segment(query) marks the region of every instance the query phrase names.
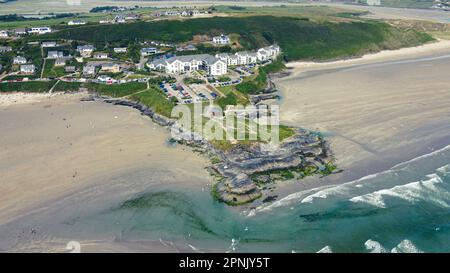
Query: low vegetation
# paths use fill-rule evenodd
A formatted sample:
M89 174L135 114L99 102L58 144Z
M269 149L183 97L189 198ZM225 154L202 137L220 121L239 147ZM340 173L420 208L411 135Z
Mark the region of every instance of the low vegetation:
M151 86L151 88L142 92L131 95L130 99L136 101L145 105L151 108L157 113L165 116L170 118L172 110L175 105L173 101L167 99L165 95L159 88L155 86Z
M30 92L39 93L48 92L51 88L56 82L57 81L31 81L27 82L12 82L0 83L0 92Z
M192 19L183 21L173 20L166 20L147 22L140 22L118 25L93 25L80 28L66 28L58 32L41 36L40 39L73 39L93 43L100 49L107 43L129 40L143 41L148 40L161 40L175 43L191 41L195 35L216 35L222 33L239 33L239 43L247 49L254 49L277 42L283 50L285 60L320 60L359 55L373 51L419 45L433 39L429 35L412 30L397 29L385 23L372 21L361 21L337 22L304 20L301 18L269 16L249 16L247 17L219 17Z

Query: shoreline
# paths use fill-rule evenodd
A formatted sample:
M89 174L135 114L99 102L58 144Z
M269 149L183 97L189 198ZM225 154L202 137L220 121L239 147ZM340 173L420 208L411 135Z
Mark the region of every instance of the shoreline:
M76 97L80 98L83 96L87 95L87 92L68 93L64 92L46 93L42 93L20 92L5 92L0 94L0 107L6 107L19 105L39 103L51 100L51 99L56 97L63 98L69 98Z
M292 78L305 71L300 69L306 68L311 70L328 68L329 66L344 67L358 64L362 62L374 62L379 60L406 57L410 55L425 54L444 49L450 48L450 41L440 41L438 42L416 47L381 52L365 55L359 58L320 63L308 62L301 62L287 63L287 67L294 71L289 76L273 77L269 77L269 80L273 79L277 82ZM342 183L368 174L364 174L364 167L352 165L350 169L346 164L340 164L338 162L336 167L344 169L344 174L333 174L332 176L322 179L317 176L309 177L297 181L301 189L311 189L322 186L325 184L330 185ZM0 107L6 106L38 103L56 97L66 98L66 96L73 98L76 95L79 99L89 94L87 92L77 93L24 93L20 93L4 93L0 94ZM437 150L444 145L439 141L435 143L429 143L427 147L422 147L420 154L409 154L409 157L403 157L387 162L378 163L373 161L369 162L377 166L373 168L375 173L389 168L396 164L409 160L414 156L418 156L426 154L430 146ZM291 190L286 190L282 182L274 183L276 193L270 195L279 195L278 199L289 195ZM332 150L335 156L339 157L340 153L333 149L333 140L327 137L327 141L329 140L332 145ZM167 122L159 123L153 119L153 122L163 127L167 127ZM262 199L252 203L248 204L248 206L258 205ZM297 126L289 122L281 122L291 126ZM395 154L403 154L402 147ZM318 180L322 181L319 186L316 184ZM26 98L26 101L18 101L22 98ZM207 156L202 156L207 159Z
M352 65L363 64L367 62L384 61L389 60L391 61L409 56L416 57L439 51L447 50L450 49L450 40L437 39L437 41L418 46L404 48L393 50L384 50L379 52L366 54L356 57L338 60L321 62L305 61L295 61L286 63L287 68L290 70L294 70L288 77L292 77L298 75L299 72L303 72L328 68L338 68L350 66ZM303 69L300 71L295 71L295 70Z
M290 70L288 76L274 78L283 98L281 102L281 122L289 125L294 124L325 132L337 159L337 167L344 169L344 173L321 179L310 179L296 183L302 185L284 185L277 190L280 199L296 192L327 186L334 186L388 170L398 165L431 153L446 147L450 144L446 121L448 117L446 104L448 92L441 70L446 66L446 58L433 58L437 56L450 54L450 41L445 40L422 46L365 55L359 58L323 63L303 62L287 63ZM412 81L413 78L428 78L432 84L424 84L425 80ZM414 60L410 62L401 62L401 60ZM415 59L419 64L413 64Z

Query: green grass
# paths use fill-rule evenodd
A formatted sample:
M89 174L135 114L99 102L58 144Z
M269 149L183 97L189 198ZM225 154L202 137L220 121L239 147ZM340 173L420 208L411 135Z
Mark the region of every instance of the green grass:
M170 118L172 110L175 105L173 101L168 100L163 92L159 88L155 86L151 86L151 88L145 91L131 95L130 99L141 103L153 109L157 113Z
M53 90L55 92L63 92L74 91L78 91L80 88L85 87L85 84L78 82L69 82L59 81L58 83Z
M256 77L248 77L244 79L244 81L235 86L236 90L244 94L256 94L261 92L267 87L268 77L268 73L275 73L280 71L287 67L285 65L281 59L276 60L271 63L265 66L261 66L258 70L258 73Z
M183 82L186 84L204 84L205 82L204 80L193 78L187 77L183 79Z
M92 91L96 92L101 95L109 96L114 97L122 97L127 96L146 89L148 84L144 83L135 82L131 82L129 83L119 84L105 85L107 84L91 83L86 85L87 88Z
M141 22L119 25L96 25L65 29L51 34L39 36L39 39L74 39L94 43L100 49L106 44L126 40L142 41L147 40L158 40L174 42L185 42L191 40L193 36L199 34L216 35L222 33L237 33L240 38L239 43L249 50L277 42L282 48L286 60L322 60L359 55L369 52L418 45L431 40L431 36L412 30L403 30L397 29L385 23L373 21L360 21L338 22L301 20L302 18L269 16L249 16L247 17L220 17L191 19L182 21L174 20L166 20L147 22Z
M0 92L32 92L39 93L48 92L51 88L56 82L57 81L31 81L29 82L20 82L4 83L0 83Z
M43 77L46 78L55 78L60 77L66 75L65 70L63 66L57 67L54 66L55 62L55 60L46 59L44 68Z

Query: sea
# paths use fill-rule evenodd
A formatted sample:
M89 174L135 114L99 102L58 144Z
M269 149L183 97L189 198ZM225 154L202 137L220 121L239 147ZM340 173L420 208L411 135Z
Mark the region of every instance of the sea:
M450 252L450 146L400 164L388 170L335 186L330 186L294 193L272 203L249 209L245 211L233 209L213 200L208 190L202 191L167 187L148 191L119 202L106 209L70 220L70 225L60 226L50 233L63 237L90 239L106 235L115 242L126 242L130 245L146 242L158 242L165 246L173 247L172 250L186 249L196 252L373 252L377 253L384 252L406 253L417 252Z

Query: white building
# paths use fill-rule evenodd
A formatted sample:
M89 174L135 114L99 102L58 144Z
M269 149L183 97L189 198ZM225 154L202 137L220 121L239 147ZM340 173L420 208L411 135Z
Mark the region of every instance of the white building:
M0 53L4 53L12 51L12 47L8 46L0 46Z
M155 70L165 70L166 73L172 74L176 74L185 73L190 71L203 70L207 71L209 75L217 76L227 74L227 63L224 61L207 54L200 54L198 55L194 55L178 56L167 59L159 59L152 62L148 64L148 68Z
M20 72L26 74L31 74L35 73L35 66L32 64L28 65L21 65L20 68Z
M96 66L91 64L89 64L83 67L83 75L88 76L94 76L96 73Z
M54 66L60 67L61 66L65 66L66 62L67 59L65 58L57 58L55 61Z
M144 56L152 55L158 53L158 52L157 48L142 48L141 51L141 55Z
M80 20L72 20L68 22L68 25L72 26L75 25L85 25L86 23L86 21Z
M56 45L58 44L54 41L48 41L46 42L42 42L41 47L44 48L50 48L58 46Z
M47 55L47 58L50 59L54 59L63 58L64 56L63 52L57 51L49 51Z
M94 58L97 59L107 59L109 58L108 53L98 52L94 54Z
M101 69L101 71L106 72L114 73L118 73L121 72L121 66L119 64L113 63L105 63L107 64L102 64Z
M0 30L0 38L8 38L9 36L9 32L5 30Z
M275 59L280 53L280 47L276 45L272 45L268 47L260 48L257 52L257 56L259 61L263 61L271 59Z
M114 52L117 53L126 53L127 51L127 47L117 47L119 48L114 48Z
M228 66L241 65L252 64L273 59L275 59L280 54L280 50L279 46L275 45L271 45L271 46L259 49L257 52L248 52L246 51L238 52L233 55L225 53L216 54L216 58L220 59L226 62Z
M52 31L53 30L49 27L33 27L28 30L28 33L33 34L42 34L51 33Z
M226 45L230 43L230 39L229 36L222 34L219 36L214 36L212 40L214 44L221 45Z
M26 35L27 33L26 29L24 28L17 28L13 30L14 35L18 36L22 35Z
M21 56L16 56L18 57L14 57L13 60L13 64L26 64L27 62L26 58Z
M77 46L77 51L79 52L82 57L90 57L95 49L93 45L85 45L81 46Z

